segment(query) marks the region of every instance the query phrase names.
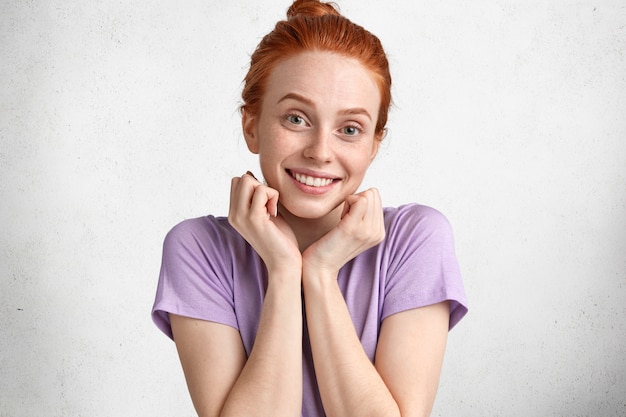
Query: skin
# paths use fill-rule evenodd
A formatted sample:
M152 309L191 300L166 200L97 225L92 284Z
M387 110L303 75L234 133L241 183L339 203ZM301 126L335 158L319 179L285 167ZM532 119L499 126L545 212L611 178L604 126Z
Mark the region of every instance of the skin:
M270 75L260 114L244 113L242 120L244 135L250 151L258 154L265 184L248 174L232 179L229 222L256 250L268 269L268 286L254 346L247 359L238 331L225 325L171 315L172 329L193 402L200 416L300 416L302 401L302 300L303 293L316 375L327 416L429 416L435 396L448 332L449 306L444 303L398 313L383 321L374 364L368 359L356 334L337 281L339 269L352 258L381 242L385 235L382 205L377 189L356 192L378 150L380 139L374 132L380 101L379 91L370 73L356 60L325 52L305 52L280 62Z

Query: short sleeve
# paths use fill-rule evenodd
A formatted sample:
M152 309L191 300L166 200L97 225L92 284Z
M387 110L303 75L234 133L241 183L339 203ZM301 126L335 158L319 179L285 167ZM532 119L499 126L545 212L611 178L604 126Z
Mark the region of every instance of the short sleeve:
M434 304L445 301L450 301L450 319L449 328L452 329L468 311L466 297L459 267L455 252L453 233L450 225L446 218L438 211L429 207L414 204L399 207L391 215L386 217L387 224L387 237L385 247L387 266L382 318L406 310Z
M219 223L212 217L186 220L174 227L166 236L163 246L162 261L156 296L152 312L152 319L159 329L172 339L172 333L168 313L221 323L237 328L237 322L234 309L234 295L232 273L232 268L219 249L225 247L224 236L220 231Z

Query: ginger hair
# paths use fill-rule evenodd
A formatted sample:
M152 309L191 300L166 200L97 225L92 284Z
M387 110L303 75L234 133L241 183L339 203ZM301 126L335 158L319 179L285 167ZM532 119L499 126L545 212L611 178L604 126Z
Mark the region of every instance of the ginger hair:
M381 101L375 132L379 139L383 138L391 101L391 78L388 61L380 40L373 34L341 15L336 5L315 0L295 0L287 12L287 19L278 22L273 30L263 38L252 55L249 71L245 77L242 95L243 103L239 109L253 115L260 114L260 108L269 75L278 63L299 53L310 51L330 52L358 60L372 75L380 91Z

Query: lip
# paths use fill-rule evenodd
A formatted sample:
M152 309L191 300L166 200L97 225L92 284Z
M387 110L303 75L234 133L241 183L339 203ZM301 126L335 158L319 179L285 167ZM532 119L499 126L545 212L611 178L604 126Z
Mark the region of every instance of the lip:
M320 195L330 191L339 182L340 178L332 174L308 169L287 169L286 172L289 177L296 187L308 194ZM321 186L311 186L300 182L293 176L297 174L328 180L332 180L329 184Z

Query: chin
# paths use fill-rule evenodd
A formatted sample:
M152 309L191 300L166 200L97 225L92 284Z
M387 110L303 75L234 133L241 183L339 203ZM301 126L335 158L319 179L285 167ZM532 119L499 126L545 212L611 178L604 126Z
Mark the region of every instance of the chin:
M283 206L291 215L302 219L315 220L320 219L327 216L337 209L341 207L341 202L337 205L319 204L309 204L291 205Z

